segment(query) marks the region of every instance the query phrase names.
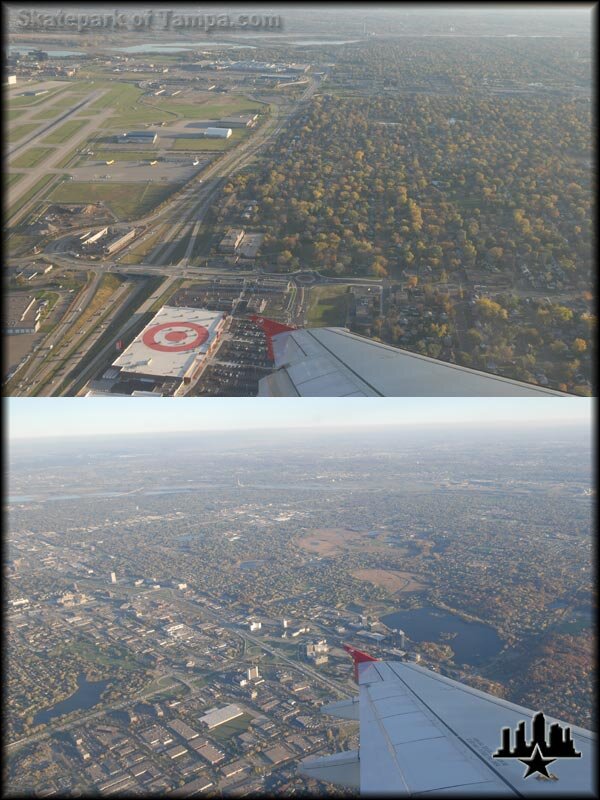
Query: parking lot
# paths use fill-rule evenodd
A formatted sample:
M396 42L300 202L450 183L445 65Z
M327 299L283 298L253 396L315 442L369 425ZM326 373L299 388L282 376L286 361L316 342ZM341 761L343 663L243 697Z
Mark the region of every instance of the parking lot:
M273 366L267 354L267 348L264 333L260 327L248 319L231 319L229 331L211 363L206 368L200 380L189 394L193 396L256 396L258 392L258 383L259 379L272 372Z

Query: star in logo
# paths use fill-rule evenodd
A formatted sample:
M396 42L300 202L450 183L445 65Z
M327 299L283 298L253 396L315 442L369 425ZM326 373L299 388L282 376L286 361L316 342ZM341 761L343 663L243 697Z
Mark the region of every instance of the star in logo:
M521 763L525 764L528 768L524 776L526 778L536 773L539 773L545 777L550 779L550 776L547 770L547 765L555 761L555 758L544 758L537 742L533 751L529 758L520 758Z

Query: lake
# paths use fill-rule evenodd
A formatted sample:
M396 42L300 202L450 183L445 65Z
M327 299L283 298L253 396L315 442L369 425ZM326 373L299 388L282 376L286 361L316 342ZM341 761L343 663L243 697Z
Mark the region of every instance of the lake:
M250 49L256 49L254 45L232 43L208 39L206 40L199 40L192 43L168 43L162 44L158 43L134 45L128 46L111 48L117 51L128 53L172 53L193 50L199 50L212 47L226 47L230 48L237 47L242 47Z
M52 706L37 713L34 718L33 725L46 724L56 717L70 713L77 710L86 710L91 708L98 703L109 682L108 680L92 681L87 681L83 672L77 678L78 688L74 694L64 700L59 702Z
M455 653L455 660L457 664L481 665L499 653L503 646L503 642L492 627L478 622L468 622L455 615L432 606L392 613L381 618L382 622L389 627L403 629L410 639L416 642L430 641L441 644L448 644ZM446 639L440 635L446 633L457 634L451 639Z
M49 57L60 57L81 56L86 55L83 51L65 50L44 50L44 47L39 45L39 44L27 45L23 44L17 45L9 45L8 47L10 54L19 53L24 55L30 51L40 49L46 51Z

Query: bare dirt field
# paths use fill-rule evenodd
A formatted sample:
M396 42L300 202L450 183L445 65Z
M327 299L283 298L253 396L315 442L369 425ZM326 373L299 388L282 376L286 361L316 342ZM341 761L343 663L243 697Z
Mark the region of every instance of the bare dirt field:
M388 533L384 531L371 533L364 531L358 531L343 529L315 529L298 538L297 542L301 548L313 554L321 556L329 556L338 555L348 551L373 552L390 551L386 540ZM407 552L401 548L395 548L395 554Z
M398 593L419 591L427 587L421 582L408 572L394 570L372 569L360 569L352 572L352 576L360 580L368 581L387 590L393 594Z

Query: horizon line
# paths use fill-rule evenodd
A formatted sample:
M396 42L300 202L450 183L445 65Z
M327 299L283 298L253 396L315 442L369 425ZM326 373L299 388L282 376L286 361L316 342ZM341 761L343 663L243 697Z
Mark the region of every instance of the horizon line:
M352 423L316 423L248 427L244 426L227 426L207 428L185 428L173 430L166 429L122 431L87 432L29 435L9 435L9 441L21 441L56 440L84 438L169 435L184 434L223 433L243 433L281 431L293 432L297 430L340 431L345 429L351 431L378 428L398 429L407 427L420 428L443 427L449 430L453 428L484 428L491 431L498 425L505 427L520 428L524 426L547 427L555 428L558 423L561 427L583 426L588 428L590 420L557 418L553 419L519 419L499 418L494 420L474 421L455 420L451 421L434 421L429 420L388 422L368 421L360 424Z

